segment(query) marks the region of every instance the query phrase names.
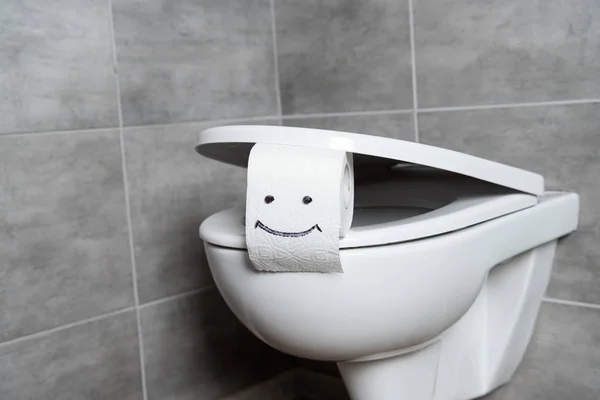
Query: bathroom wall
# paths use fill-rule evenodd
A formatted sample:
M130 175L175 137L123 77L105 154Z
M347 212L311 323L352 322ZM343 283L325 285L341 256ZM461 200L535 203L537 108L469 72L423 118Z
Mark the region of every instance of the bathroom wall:
M600 2L593 0L484 0L328 0L275 0L279 76L284 124L345 130L395 137L453 149L538 172L545 176L547 188L580 192L582 208L579 231L561 241L553 274L530 349L512 384L488 397L495 400L524 399L600 399L600 169ZM304 361L303 366L336 375L334 365Z
M87 399L154 400L219 399L294 367L294 360L269 348L242 327L223 302L210 277L197 231L202 219L243 196L245 173L201 158L193 151L198 132L220 120L279 124L271 7L269 0L85 0L1 0L0 5L0 249L0 399Z
M302 0L2 0L0 4L0 351L0 398L171 399L216 399L291 368L292 360L260 343L235 320L214 288L196 231L201 219L241 198L244 186L244 172L201 158L192 152L198 132L209 126L233 123L265 123L338 129L424 142L481 156L545 174L548 188L575 190L582 195L581 229L561 242L558 259L532 344L514 382L488 398L493 399L597 399L600 395L600 82L600 4L593 0L486 0ZM335 374L334 365L301 361L301 365Z

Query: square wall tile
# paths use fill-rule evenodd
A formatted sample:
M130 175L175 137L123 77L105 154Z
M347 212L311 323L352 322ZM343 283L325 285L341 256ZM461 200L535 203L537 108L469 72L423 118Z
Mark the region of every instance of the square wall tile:
M113 0L113 4L123 117L125 126L257 116L277 115L277 107L270 0Z
M50 2L43 0L1 0L0 5L0 92L0 134L7 133L113 127L118 126L117 109L116 77L114 68L108 4L106 0L58 0Z
M244 327L238 321L224 303L216 289L210 289L201 293L142 307L141 312L146 368L146 376L148 400L213 400L239 391L244 388L273 376L292 367L292 358L272 349L257 339Z
M546 180L546 189L554 189L576 191L581 197L581 211L578 231L561 240L547 296L583 302L600 303L600 197L600 130L600 105L587 105L519 108L431 113L420 113L419 118L420 138L425 143L471 154L542 174Z
M53 332L40 337L34 337L0 346L0 399L70 399L103 400L108 399L131 400L142 400L142 394L139 349L135 312L129 311L114 316Z
M302 1L288 0L275 0L279 74L283 114L296 114L403 109L412 108L412 75L408 1L382 0L306 0Z
M600 63L600 3L595 0L536 0L530 1L508 0L423 0L415 2L415 46L419 107L472 105L594 98L600 97L600 75L597 68Z
M203 243L198 234L199 225L207 217L216 212L237 204L245 205L246 170L208 159L195 152L199 132L210 127L210 124L189 124L173 126L132 128L124 130L129 188L139 295L142 303L211 285L212 281L204 254ZM278 120L263 123L278 125Z
M566 399L593 400L600 398L600 310L553 304L543 304L534 336L523 361L510 383L482 399L489 400L539 400L562 400Z
M401 114L369 115L334 116L303 118L287 118L282 121L284 125L289 126L342 131L365 134L412 141L415 139L414 127L412 120L412 114L406 113Z
M123 182L118 130L51 134L13 135L0 137L0 266L0 305L0 342L123 308L134 304Z

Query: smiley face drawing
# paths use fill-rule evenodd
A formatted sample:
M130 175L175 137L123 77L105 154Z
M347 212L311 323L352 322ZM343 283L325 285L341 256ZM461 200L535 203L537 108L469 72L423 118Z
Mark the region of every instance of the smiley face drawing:
M322 230L317 223L310 228L303 231L293 232L285 232L273 229L263 223L259 220L257 220L254 226L255 229L259 228L272 235L283 237L288 237L292 238L305 236L309 234L315 230L322 232ZM309 196L304 196L302 200L302 204L309 205L314 200ZM270 204L275 201L275 197L271 195L267 195L264 200L266 204Z
M341 264L339 260L339 224L336 220L337 212L331 212L331 196L323 196L323 188L319 188L313 183L294 184L287 182L268 182L262 181L263 187L253 192L246 208L246 239L249 257L252 264L258 271L283 272L341 272Z

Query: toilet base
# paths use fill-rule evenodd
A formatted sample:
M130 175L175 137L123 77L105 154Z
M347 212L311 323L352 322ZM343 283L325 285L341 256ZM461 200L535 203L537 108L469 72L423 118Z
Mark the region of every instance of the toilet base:
M419 400L433 400L438 363L440 354L440 343L439 341L417 350L390 357L367 361L345 362L339 362L338 366L351 398L355 400L375 399L380 400L398 400L402 399Z
M339 362L338 366L352 400L468 400L484 396L509 381L522 359L532 334L541 302L549 281L557 242L552 241L499 264L490 271L482 290L468 312L436 341L413 351L397 355L364 361Z

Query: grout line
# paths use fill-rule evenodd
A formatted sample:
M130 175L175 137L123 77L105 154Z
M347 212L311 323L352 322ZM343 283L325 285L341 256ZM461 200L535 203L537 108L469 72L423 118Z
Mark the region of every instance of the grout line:
M409 23L410 35L411 57L412 81L413 107L412 111L415 140L418 143L420 140L419 133L418 108L417 76L416 71L416 55L415 46L414 11L413 0L408 0L409 10Z
M136 306L131 306L99 315L94 317L88 318L56 327L44 330L29 334L5 341L0 343L0 347L18 343L32 339L38 338L67 329L76 327L108 318L136 310Z
M265 116L245 117L225 119L207 120L190 121L182 122L176 122L164 124L154 124L138 125L134 125L123 127L124 130L130 130L146 128L158 128L177 127L181 127L199 125L227 124L238 123L250 122L255 121L272 120L276 120L281 117L278 115L269 115Z
M363 111L348 112L326 113L297 114L282 115L282 120L291 119L303 119L318 118L335 117L358 116L370 116L381 115L404 114L411 113L414 111L410 109L403 109L401 110L385 110Z
M282 114L282 108L281 91L280 84L279 67L278 56L277 33L276 17L275 6L275 0L270 0L271 21L272 39L273 49L274 63L275 83L276 89L277 111L279 116L283 115Z
M113 127L94 128L90 128L67 130L45 131L23 132L10 133L4 134L0 134L0 138L9 137L33 136L60 135L64 134L99 133L118 130L119 129L118 125Z
M126 155L124 139L123 118L121 99L120 81L118 70L118 63L114 21L112 5L112 0L107 0L109 13L113 58L113 62L115 73L116 98L118 110L119 132L121 159L125 200L126 216L127 223L133 286L136 316L140 364L141 380L143 400L148 400L146 380L144 348L139 305L139 295L134 247L131 212L130 200L126 159Z
M98 321L115 316L129 312L143 309L147 307L160 304L169 301L194 295L214 288L214 284L206 287L185 292L146 303L139 306L131 306L109 312L96 316L80 320L70 323L18 337L0 343L0 347L28 340L33 339L64 330L75 327Z
M584 104L591 104L600 103L600 99L582 99L578 100L573 100L553 101L539 102L517 103L494 104L484 105L457 106L453 107L431 107L418 109L419 112L436 112L459 111L469 111L493 109L516 108L536 107L547 106L571 105Z
M405 114L416 112L419 113L430 113L456 111L472 111L494 109L519 108L568 105L593 104L600 104L600 98L594 98L590 99L568 100L557 101L522 103L512 103L481 105L473 105L450 107L427 107L412 109L398 109L328 113L298 114L257 116L253 117L243 117L226 119L204 120L158 124L133 125L125 127L116 126L114 127L88 128L68 130L44 131L14 133L0 134L0 138L22 136L59 134L94 133L103 132L120 129L126 130L144 128L153 128L201 125L231 124L255 121L320 118L327 117L368 116L384 115Z
M211 285L198 289L196 289L170 296L155 300L139 305L139 310L149 307L161 304L166 302L183 298L195 295L209 290L215 287Z
M232 118L228 119L204 120L168 123L166 124L156 124L134 125L123 127L124 130L147 128L161 128L183 126L189 125L191 126L196 125L219 124L239 123L255 121L272 120L277 120L281 118L279 115L267 115L264 116ZM112 127L90 128L66 130L46 131L24 132L0 134L0 139L4 137L31 136L40 135L82 134L80 133L101 133L103 132L119 130L121 126L116 126Z
M558 299L556 298L549 298L545 297L544 296L543 301L547 303L564 305L568 306L572 306L585 308L596 309L600 310L600 304L596 304L576 301Z

